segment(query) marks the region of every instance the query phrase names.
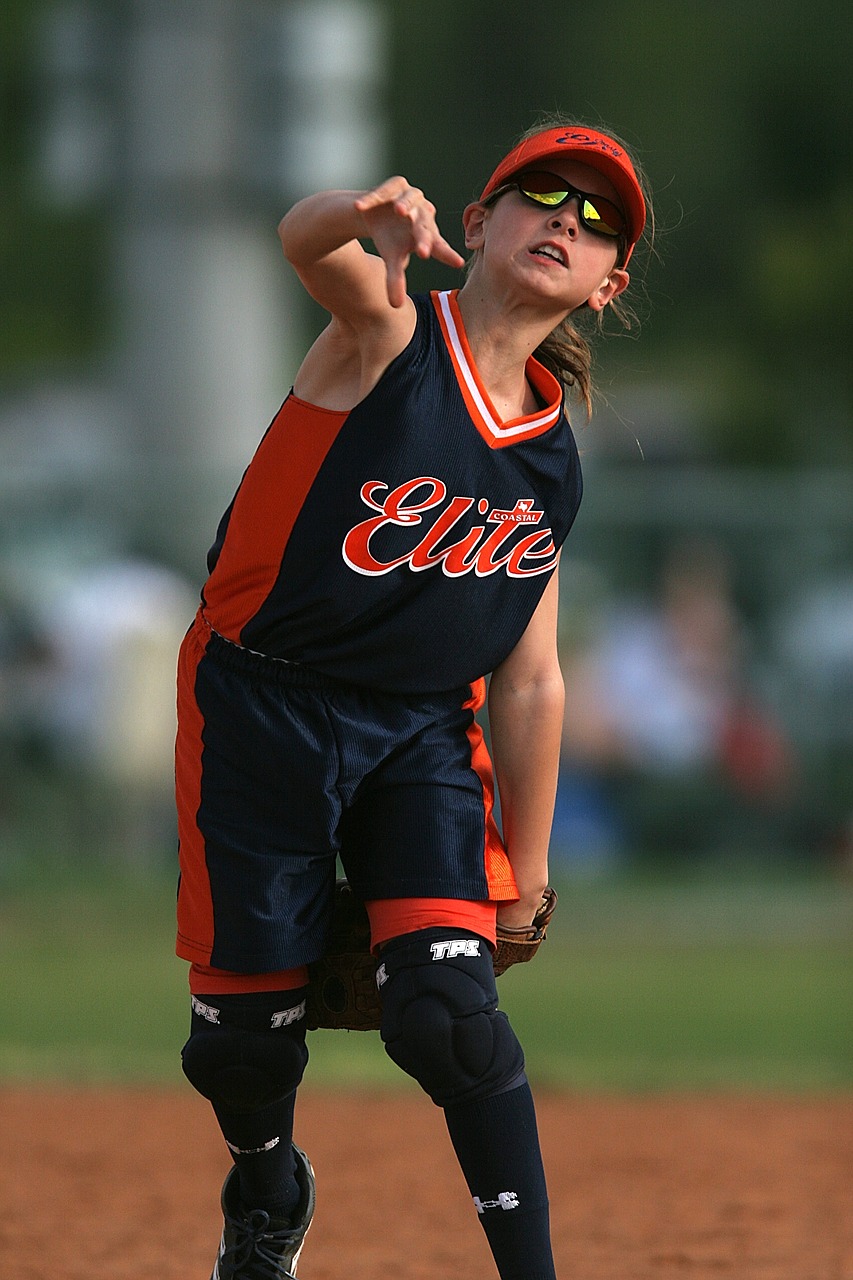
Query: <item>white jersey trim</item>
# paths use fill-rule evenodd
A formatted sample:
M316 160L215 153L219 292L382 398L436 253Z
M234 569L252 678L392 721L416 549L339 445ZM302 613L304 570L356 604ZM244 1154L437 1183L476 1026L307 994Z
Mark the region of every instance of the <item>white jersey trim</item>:
M476 407L488 432L496 438L507 440L523 434L536 433L555 424L559 420L562 409L561 402L549 407L546 411L527 417L512 420L506 425L497 419L482 387L476 370L469 361L451 303L452 291L444 291L436 294L446 328L446 332L459 374L472 401Z

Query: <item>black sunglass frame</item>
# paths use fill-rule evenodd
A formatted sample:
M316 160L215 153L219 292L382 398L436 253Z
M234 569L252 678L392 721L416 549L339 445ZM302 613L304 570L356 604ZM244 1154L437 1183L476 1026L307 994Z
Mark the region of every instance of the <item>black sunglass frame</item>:
M624 245L627 232L626 219L614 202L602 196L598 196L575 187L559 176L543 170L529 170L529 174L537 173L551 178L556 182L552 192L560 191L565 192L563 198L554 204L537 198L537 193L526 190L523 185L524 173L501 186L488 197L486 203L490 203L502 195L515 190L524 198L541 209L555 211L562 208L573 199L578 198L578 216L582 225L592 233L610 240L620 240ZM590 222L585 216L583 206L586 200L595 208L597 202L604 202L618 213L623 225L622 230L610 227L602 218L601 223Z

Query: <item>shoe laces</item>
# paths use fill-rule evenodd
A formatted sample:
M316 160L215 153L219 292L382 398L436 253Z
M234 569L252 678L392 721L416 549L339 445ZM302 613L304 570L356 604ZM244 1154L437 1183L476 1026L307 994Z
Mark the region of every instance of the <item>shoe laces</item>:
M288 1246L294 1244L298 1233L291 1228L271 1229L271 1217L263 1210L255 1209L238 1218L226 1217L229 1234L233 1231L233 1239L223 1253L221 1261L231 1269L225 1273L239 1280L245 1274L246 1280L283 1280L292 1273L282 1270L282 1256Z

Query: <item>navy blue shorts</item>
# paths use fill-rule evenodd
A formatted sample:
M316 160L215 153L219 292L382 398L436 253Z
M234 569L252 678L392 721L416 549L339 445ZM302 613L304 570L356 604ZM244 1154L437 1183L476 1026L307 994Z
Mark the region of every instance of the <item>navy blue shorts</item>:
M220 637L199 617L183 642L179 663L176 771L181 873L178 900L178 954L193 962L239 973L266 973L309 963L323 954L337 856L356 893L363 899L449 898L473 901L515 899L518 893L492 813L492 768L475 713L483 698L482 683L453 692L404 698L344 684L306 667L252 653Z

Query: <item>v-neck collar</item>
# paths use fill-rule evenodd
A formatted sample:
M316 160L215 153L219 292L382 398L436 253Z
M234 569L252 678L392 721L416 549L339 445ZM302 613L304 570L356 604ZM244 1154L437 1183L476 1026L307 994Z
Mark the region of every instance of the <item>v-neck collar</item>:
M431 296L465 404L478 431L490 447L498 448L535 438L552 428L562 417L562 392L559 381L531 355L526 366L526 376L546 407L534 413L503 422L499 417L480 377L469 346L457 300L457 290L432 291Z

